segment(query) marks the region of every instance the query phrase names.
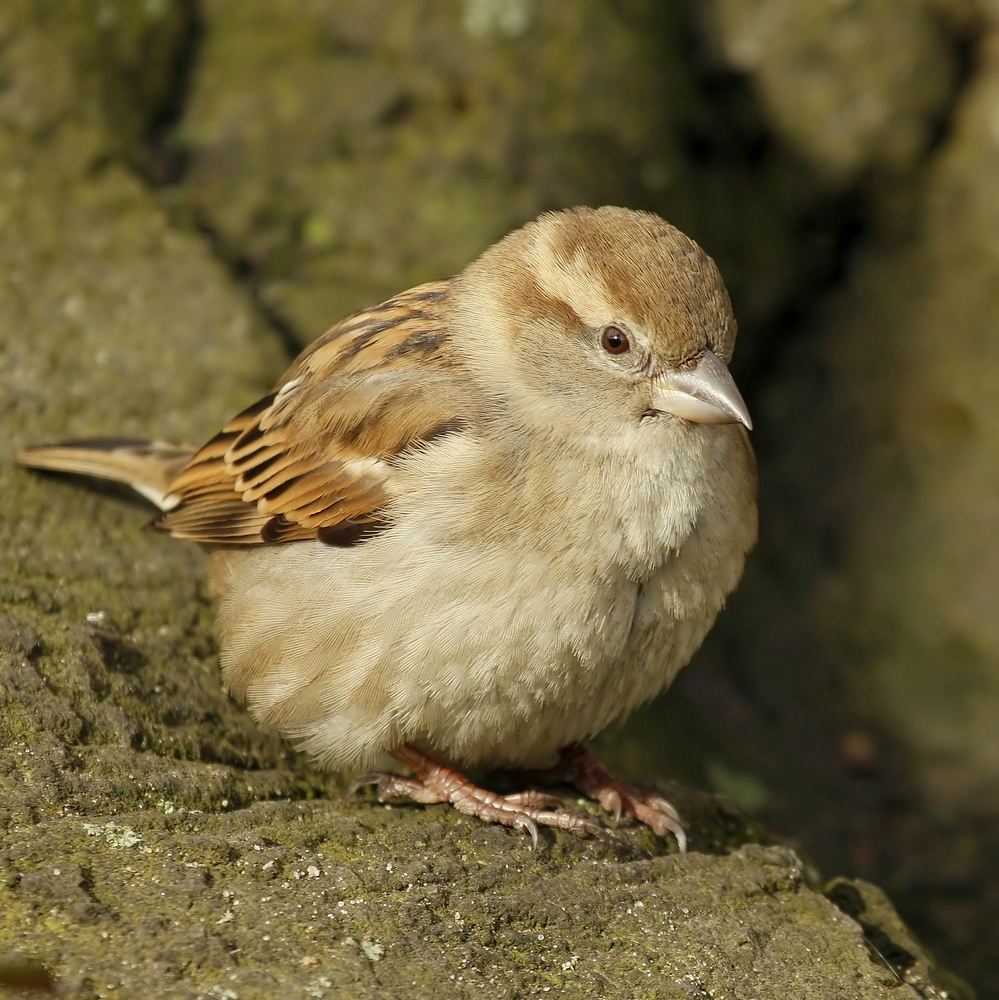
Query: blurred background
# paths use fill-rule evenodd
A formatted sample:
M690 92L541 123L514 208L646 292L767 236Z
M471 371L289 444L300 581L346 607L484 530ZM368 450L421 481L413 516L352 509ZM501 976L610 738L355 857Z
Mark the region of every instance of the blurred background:
M112 355L87 355L54 423L77 434L124 429L180 437L215 431L215 416L197 402L179 419L170 380L189 379L194 398L250 403L246 383L274 378L289 356L347 312L426 279L450 275L505 232L547 208L610 203L654 210L698 240L721 265L742 327L734 371L754 414L761 481L761 540L743 584L703 651L667 695L601 742L608 760L637 778L673 777L726 793L796 846L823 875L854 874L880 883L936 955L988 997L999 998L999 2L987 0L341 0L4 0L0 25L0 303L9 324L35 330L54 354L110 325L148 345L154 328L171 330L176 351L150 347L138 370ZM72 398L97 392L109 426L73 416ZM0 339L0 363L15 386L21 350ZM224 385L207 377L221 351L240 375ZM22 393L20 413L50 405ZM117 398L125 374L134 396Z

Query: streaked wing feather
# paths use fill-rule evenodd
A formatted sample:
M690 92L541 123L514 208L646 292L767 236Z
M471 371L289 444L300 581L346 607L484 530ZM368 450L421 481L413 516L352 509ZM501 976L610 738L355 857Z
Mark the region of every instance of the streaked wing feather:
M248 545L318 538L333 544L351 544L384 527L393 460L406 450L463 427L468 418L445 325L444 310L447 281L421 285L382 304L346 318L310 345L297 359L272 392L231 420L223 430L203 447L170 485L170 499L175 505L157 520L156 526L178 537L214 544Z

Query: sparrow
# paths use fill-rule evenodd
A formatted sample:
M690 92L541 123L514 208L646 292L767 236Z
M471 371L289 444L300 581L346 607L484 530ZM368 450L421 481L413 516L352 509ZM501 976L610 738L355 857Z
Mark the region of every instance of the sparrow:
M210 548L210 589L218 604L215 630L224 684L261 721L334 770L353 771L402 763L409 774L380 769L353 782L423 803L448 802L467 814L527 831L537 844L539 823L589 836L603 828L539 790L501 796L464 776L468 768L534 769L533 778L569 781L619 818L623 811L686 846L678 811L658 794L612 777L582 742L663 691L696 651L738 580L757 533L755 461L747 436L752 421L728 368L737 332L730 301L715 263L698 245L656 215L614 206L546 213L500 240L455 277L420 285L341 321L305 348L270 393L235 417L201 449L152 441L92 438L26 449L18 457L23 465L127 482L160 508L154 528Z

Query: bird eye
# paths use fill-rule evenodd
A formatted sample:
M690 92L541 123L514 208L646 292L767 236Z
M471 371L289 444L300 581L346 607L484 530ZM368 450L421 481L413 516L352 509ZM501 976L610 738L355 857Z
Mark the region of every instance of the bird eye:
M620 355L629 351L631 345L628 337L621 329L615 326L610 326L604 329L601 339L601 346L609 353L613 355Z

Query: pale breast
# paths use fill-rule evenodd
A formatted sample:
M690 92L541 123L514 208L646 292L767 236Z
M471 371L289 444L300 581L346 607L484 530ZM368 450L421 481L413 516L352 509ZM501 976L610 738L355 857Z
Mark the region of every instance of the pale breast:
M524 477L531 490L515 490L510 476L486 467L475 443L458 435L435 452L413 458L411 487L393 509L394 527L350 549L306 541L251 550L230 563L217 626L225 681L260 719L296 739L331 767L364 767L395 746L410 741L461 765L533 764L573 740L584 738L659 692L696 649L738 577L756 522L710 502L688 483L671 485L668 477L642 476L636 493L633 470L598 469L606 488L537 473Z

